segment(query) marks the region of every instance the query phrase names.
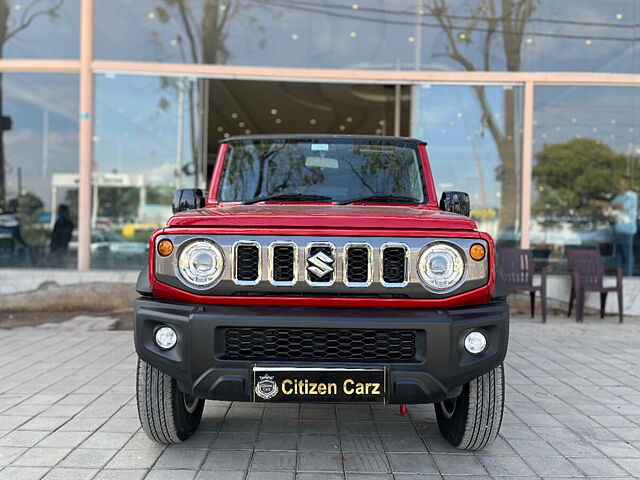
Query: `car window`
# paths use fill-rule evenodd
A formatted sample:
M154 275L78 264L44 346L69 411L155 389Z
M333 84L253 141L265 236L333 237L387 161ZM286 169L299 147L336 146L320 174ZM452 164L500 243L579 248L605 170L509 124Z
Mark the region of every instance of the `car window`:
M298 194L322 196L338 202L362 196L382 195L415 198L418 204L426 201L422 170L417 149L410 146L399 146L385 141L375 142L336 141L332 139L325 141L269 141L261 140L231 143L225 161L219 193L219 200L244 202L253 198L283 194Z

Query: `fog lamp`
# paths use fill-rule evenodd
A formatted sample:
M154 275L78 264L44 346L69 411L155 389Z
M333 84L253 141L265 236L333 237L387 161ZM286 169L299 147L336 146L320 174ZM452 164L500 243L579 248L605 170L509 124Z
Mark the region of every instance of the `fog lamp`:
M487 345L487 341L486 337L482 332L478 331L473 331L466 336L464 340L464 345L466 350L470 353L476 355L480 354L485 351Z
M170 327L165 326L160 328L156 331L155 338L156 343L161 349L166 350L170 349L176 345L177 339L177 335L175 331Z

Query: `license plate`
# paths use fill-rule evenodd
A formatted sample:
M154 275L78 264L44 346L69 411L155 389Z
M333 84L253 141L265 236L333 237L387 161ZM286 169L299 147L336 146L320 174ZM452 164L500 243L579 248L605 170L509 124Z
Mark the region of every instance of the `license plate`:
M324 368L314 367L302 368L254 366L253 371L253 398L255 402L354 402L385 403L386 369L381 367L377 368Z

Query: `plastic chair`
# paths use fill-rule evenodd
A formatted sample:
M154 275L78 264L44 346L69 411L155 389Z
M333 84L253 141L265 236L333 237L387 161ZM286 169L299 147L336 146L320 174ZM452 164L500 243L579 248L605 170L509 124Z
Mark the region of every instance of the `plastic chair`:
M613 291L617 292L619 316L619 322L623 323L623 285L622 281L623 273L623 268L611 269L605 269L600 251L591 249L575 249L567 251L569 273L571 277L571 290L567 317L571 315L574 302L576 303L576 322L582 322L586 292L600 292L600 318L604 318L604 313L607 294ZM603 279L606 272L616 273L616 287L603 287Z
M533 252L525 249L509 248L499 249L499 268L505 279L509 293L521 291L528 291L530 295L531 305L531 319L535 314L535 298L536 290L540 292L542 316L542 323L546 322L547 314L547 299L546 288L547 266L536 270ZM537 286L533 286L533 278L534 274L539 272L541 276L541 284Z

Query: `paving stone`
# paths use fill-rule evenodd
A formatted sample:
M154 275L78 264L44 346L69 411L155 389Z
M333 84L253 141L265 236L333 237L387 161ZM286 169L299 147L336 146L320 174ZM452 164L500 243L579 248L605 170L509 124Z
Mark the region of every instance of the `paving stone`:
M128 442L132 435L128 433L106 432L98 431L85 440L81 445L80 448L107 449L120 449Z
M619 465L630 474L636 478L640 478L640 457L633 458L614 458L613 461Z
M46 467L8 467L0 471L0 480L39 480L50 470Z
M341 473L324 473L300 472L296 474L296 480L344 480L345 476Z
M268 452L256 451L253 455L250 467L250 470L255 471L271 471L294 470L296 465L296 452L280 452L270 451Z
M107 465L106 468L111 469L140 469L151 468L155 463L163 451L153 450L120 450ZM91 452L95 452L96 450L85 449L84 451Z
M425 444L421 437L417 436L384 436L382 439L384 446L385 452L407 452L418 453L427 451Z
M18 457L28 450L26 447L18 447L2 446L0 449L0 468L10 464Z
M92 433L88 432L79 432L58 431L50 433L37 444L38 446L47 447L66 447L75 448L87 438Z
M294 480L296 475L294 471L251 471L247 474L246 480Z
M210 451L208 454L202 467L203 470L247 470L251 460L252 452L250 451L235 451Z
M88 480L93 478L100 470L94 469L83 469L61 468L54 468L48 472L42 480Z
M340 439L338 436L330 435L301 435L297 445L298 450L303 451L327 451L329 452L340 451Z
M51 432L45 431L37 431L15 430L0 438L0 446L29 447L31 447L35 445L48 435Z
M381 438L377 436L365 436L343 435L341 438L342 451L347 452L384 452L384 447Z
M343 464L343 455L339 452L299 452L297 459L297 472L338 472L342 473L344 471Z
M94 480L141 480L145 478L148 474L148 470L134 469L114 469L110 470L101 470Z
M520 457L514 456L500 456L478 455L477 458L489 474L493 476L509 476L534 475L534 473Z
M433 458L441 474L460 475L475 475L484 473L484 469L475 456L468 454L451 455L445 454L434 454Z
M399 473L416 473L420 474L429 473L439 473L432 456L421 453L389 453L387 456L390 463L391 469L394 474Z
M535 473L541 476L561 477L562 476L582 476L573 464L566 459L561 457L525 457L524 459L529 466L533 469Z
M570 459L573 464L577 466L580 471L589 477L610 477L625 476L627 473L612 461L605 458L596 458L576 457Z
M357 453L344 453L343 456L344 468L345 472L369 472L373 473L380 472L390 472L390 467L386 456L382 454L368 452L364 453Z
M17 466L48 467L52 467L58 464L71 450L70 448L50 448L34 447L36 448L31 448L18 458L12 462L12 465Z
M199 469L207 454L207 450L180 448L173 448L170 445L161 455L154 466L154 468L163 469Z
M187 470L165 469L152 469L146 477L145 480L193 480L197 474L197 470Z

